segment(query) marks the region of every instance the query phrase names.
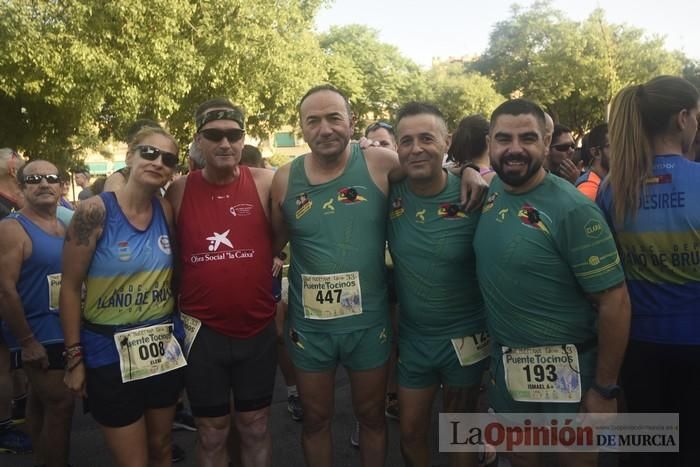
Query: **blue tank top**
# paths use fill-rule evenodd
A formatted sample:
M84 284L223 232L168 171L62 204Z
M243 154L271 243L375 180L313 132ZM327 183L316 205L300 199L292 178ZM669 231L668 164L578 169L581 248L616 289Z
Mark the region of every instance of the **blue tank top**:
M102 234L98 240L86 280L87 292L83 317L88 323L84 325L81 335L81 341L85 349L85 360L88 367L97 367L117 362L119 357L111 334L120 330L158 323L170 319L175 308L171 285L173 259L170 246L169 230L160 202L155 196L152 200L152 217L149 226L144 230L137 229L127 220L113 192L103 192L100 196L104 203L106 211ZM176 337L181 333L180 325L176 322ZM107 332L96 332L93 324Z
M173 257L171 251L168 226L158 198L152 198L152 217L149 225L144 231L133 227L121 210L114 193L106 192L99 195L105 204L106 215L102 234L98 240L92 261L89 268L86 281L87 291L84 314L84 318L91 323L109 325L124 325L141 323L164 317L172 313L174 305L171 284Z
M18 221L29 237L32 243L32 253L22 264L18 281L16 287L23 306L25 317L36 339L44 345L62 343L63 339L59 318L58 299L61 284L63 237L50 235L19 212L13 212L6 218ZM4 321L2 325L4 336L10 349L17 350L20 346Z
M613 223L612 193L609 185L605 185L598 194L597 202L604 212L615 235L623 262L632 308L631 339L662 344L700 345L700 205L696 202L700 196L700 164L688 161L679 155L658 155L655 159L651 176L645 182L645 187L635 219L628 218L622 227Z

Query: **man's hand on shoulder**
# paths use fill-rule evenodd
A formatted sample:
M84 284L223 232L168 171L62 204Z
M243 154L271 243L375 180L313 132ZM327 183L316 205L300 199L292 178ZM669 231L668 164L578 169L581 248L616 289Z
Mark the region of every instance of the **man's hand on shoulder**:
M475 211L481 207L488 191L489 185L483 178L478 171L469 167L461 168L461 196L460 201L466 212L471 212Z

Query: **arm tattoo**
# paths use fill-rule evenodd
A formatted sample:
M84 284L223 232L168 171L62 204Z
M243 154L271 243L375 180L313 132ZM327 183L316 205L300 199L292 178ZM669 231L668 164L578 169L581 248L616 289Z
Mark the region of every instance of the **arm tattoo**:
M98 228L102 227L105 219L105 210L98 206L91 206L84 210L78 209L74 215L73 224L74 233L77 241L77 245L82 245L89 246L91 234ZM71 241L72 237L71 235L67 235L66 241Z

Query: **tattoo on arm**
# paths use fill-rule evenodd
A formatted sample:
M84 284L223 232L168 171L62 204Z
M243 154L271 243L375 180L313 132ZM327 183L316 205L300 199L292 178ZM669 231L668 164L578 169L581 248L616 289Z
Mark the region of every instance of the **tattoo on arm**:
M84 210L78 209L74 216L73 223L73 230L76 237L78 247L81 245L89 246L91 234L98 228L102 227L105 219L105 210L97 206L91 206ZM68 241L72 241L72 236L67 233L66 240Z

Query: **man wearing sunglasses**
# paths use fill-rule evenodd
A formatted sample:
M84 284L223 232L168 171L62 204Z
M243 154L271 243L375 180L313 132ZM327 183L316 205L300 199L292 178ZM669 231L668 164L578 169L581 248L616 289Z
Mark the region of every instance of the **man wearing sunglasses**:
M606 177L609 170L609 154L608 125L604 123L593 128L588 135L588 141L590 157L590 165L585 173L575 181L575 185L577 189L590 199L595 202L598 191L602 180Z
M571 160L574 154L576 148L571 129L563 125L555 124L552 134L552 142L549 147L548 155L546 161L545 168L554 174L569 181L572 185L581 174L575 163Z
M12 428L12 420L15 414L12 409L13 383L13 378L10 368L10 356L9 351L0 334L0 452L9 453L23 453L31 450L31 442L28 436L23 432ZM16 177L17 171L26 163L15 150L3 147L0 151L0 219L19 209L22 203L22 195ZM26 387L18 387L19 380L15 379L14 387L15 395L26 394ZM25 415L21 415L22 420Z
M213 99L200 105L195 113L196 136L195 143L205 162L204 170L193 172L173 182L166 195L175 209L180 268L179 301L190 344L186 374L186 388L198 429L199 443L199 466L228 466L226 443L231 421L230 398L232 392L236 410L233 418L241 439L241 455L244 466L271 466L271 444L268 421L276 370L276 333L274 321L275 310L270 276L273 262L269 221L269 192L273 173L265 169L251 168L240 165L245 133L245 119L242 111L226 99Z
M384 253L385 246L387 197L390 181L399 181L403 176L396 152L373 146L361 151L359 144L350 144L354 126L349 102L341 92L331 85L321 85L308 90L298 107L302 131L311 151L277 170L272 186L272 223L275 234L274 252L279 252L289 238L292 250L289 278L289 311L286 338L295 367L304 413L302 440L307 464L312 467L333 465L331 427L334 402L335 374L339 362L347 368L350 379L355 413L360 425L360 457L364 467L384 465L386 450L385 394L388 360L391 347L391 328L388 311ZM482 180L475 172L471 204L479 205Z
M59 318L58 302L62 269L61 258L66 226L56 218L57 203L62 189L57 167L46 161L37 160L27 164L18 170L17 176L25 202L24 207L0 222L0 293L0 314L3 320L2 333L13 355L13 361L24 368L32 388L29 404L40 407L35 413L37 418L32 420L31 433L35 448L35 463L54 466L65 465L68 461L73 402L71 393L63 382L64 368L64 341Z

